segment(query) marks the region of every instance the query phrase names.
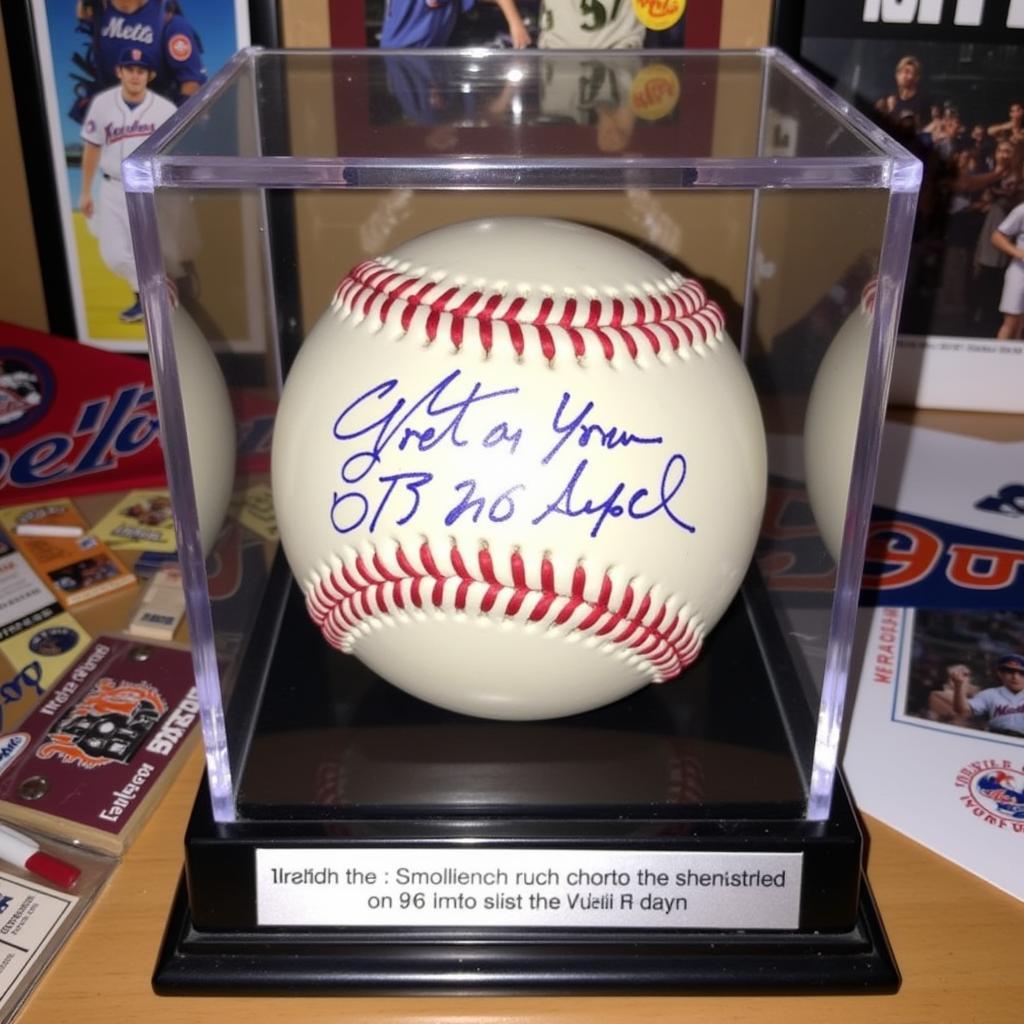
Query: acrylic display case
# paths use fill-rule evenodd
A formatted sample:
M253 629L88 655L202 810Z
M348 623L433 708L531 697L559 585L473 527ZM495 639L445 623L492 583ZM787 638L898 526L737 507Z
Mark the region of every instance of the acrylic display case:
M392 991L478 992L769 989L886 990L898 981L861 869L862 839L837 764L850 652L891 355L920 174L918 161L778 52L244 51L124 164L124 177L168 459L208 767L186 838L184 878L155 977L159 992ZM767 499L754 554L739 592L685 674L587 712L532 721L499 721L447 711L398 689L321 639L279 547L270 483L270 445L282 384L301 345L349 269L431 229L473 218L559 217L622 236L703 285L719 306L753 383L767 441Z

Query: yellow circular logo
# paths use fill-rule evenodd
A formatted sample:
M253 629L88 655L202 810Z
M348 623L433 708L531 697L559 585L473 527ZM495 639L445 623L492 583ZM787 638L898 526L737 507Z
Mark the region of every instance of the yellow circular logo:
M633 0L634 11L638 19L648 28L655 30L664 30L672 27L679 21L685 12L687 0Z
M630 103L634 113L640 118L653 121L666 116L674 109L680 98L680 84L675 72L668 66L661 64L651 64L643 68L633 79L630 94Z

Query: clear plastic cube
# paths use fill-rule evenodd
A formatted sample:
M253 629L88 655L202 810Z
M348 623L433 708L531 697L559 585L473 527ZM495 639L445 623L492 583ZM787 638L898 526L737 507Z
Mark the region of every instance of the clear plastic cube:
M863 555L898 311L920 176L920 164L885 134L779 52L252 51L241 52L202 92L126 161L124 173L174 502L214 816L220 822L315 820L368 812L430 814L439 806L495 811L564 806L610 812L652 800L673 816L816 821L827 818L832 797ZM413 705L349 656L331 649L308 624L279 548L271 499L269 451L281 386L296 352L350 268L430 229L463 220L508 215L566 218L622 235L703 284L719 305L754 383L768 441L768 498L757 548L735 607L742 643L727 622L713 630L707 655L679 678L584 716L534 723L493 723Z

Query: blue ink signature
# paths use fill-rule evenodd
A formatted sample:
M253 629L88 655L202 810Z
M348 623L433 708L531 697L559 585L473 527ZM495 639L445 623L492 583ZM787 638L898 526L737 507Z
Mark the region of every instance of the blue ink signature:
M455 490L464 492L461 500L446 516L444 521L446 526L453 526L463 514L469 512L472 523L477 523L486 509L486 517L490 522L498 524L508 521L515 515L516 508L513 496L516 492L525 490L525 484L515 484L499 494L488 506L486 497L476 495L477 481L468 478L455 486Z
M402 527L420 511L425 489L436 483L434 473L420 469L370 475L391 450L424 455L446 445L450 464L455 450L472 445L516 455L524 438L523 428L495 415L498 401L520 393L518 386L488 391L480 381L462 380L463 372L456 370L443 377L418 398L400 395L398 378L385 380L363 392L336 417L332 430L335 439L342 442L361 441L360 450L348 455L340 465L339 478L346 487L331 492L330 519L333 530L343 535L364 526L372 534L384 520ZM687 459L677 452L665 462L657 492L618 481L606 497L589 495L594 487L586 472L593 456L580 459L560 494L529 522L536 526L555 514L584 521L595 539L608 520L624 516L639 522L660 513L689 534L697 529L680 515L678 497L687 476ZM573 396L564 391L549 425L555 439L538 465L549 465L565 447L608 450L664 443L662 437L636 434L619 425L601 424L594 419L595 402L585 401L573 408ZM530 489L522 481L484 495L476 479L467 478L454 485L454 496L443 523L449 527L464 519L500 524L530 514L543 504L534 496L528 511L521 513Z
M644 520L662 511L681 529L691 534L696 533L696 527L682 519L671 507L671 503L681 489L686 478L687 464L684 456L677 453L669 458L663 469L658 498L652 506L643 507L650 494L647 488L638 488L625 500L623 496L627 485L619 482L604 501L580 497L576 489L584 489L580 482L589 464L586 458L579 461L568 483L555 501L550 503L544 511L532 520L532 525L538 525L551 515L562 515L572 518L596 516L589 535L596 539L607 518L618 518L625 514L635 520Z
M570 393L564 392L552 422L552 430L561 436L542 460L542 464L548 464L568 441L576 434L579 448L587 447L594 438L602 448L611 449L635 444L646 445L660 444L664 441L661 436L649 437L634 434L619 427L613 426L604 427L595 423L585 423L586 419L594 409L594 401L588 401L580 411L571 421L563 423L562 418L571 399Z
M43 674L41 663L37 660L33 660L20 670L11 680L0 684L0 730L4 729L4 711L3 706L19 701L26 690L31 690L39 697L43 696L42 679Z
M411 503L407 511L395 520L395 525L403 525L415 515L419 507L421 499L420 489L434 479L431 473L416 471L379 476L378 482L388 485L373 514L368 527L369 533L374 531L397 486L403 484L406 492L411 498ZM358 490L341 493L333 492L330 517L332 526L337 533L345 534L360 527L370 513L371 505L368 497Z
M471 409L500 398L518 393L517 387L488 392L483 390L480 382L473 383L468 392L456 397L454 385L463 374L459 369L443 378L415 401L392 395L398 385L398 379L387 380L369 389L347 406L335 420L332 434L337 440L348 441L368 437L372 446L348 457L342 465L339 475L347 483L358 483L379 463L388 447L396 441L399 451L414 445L417 452L428 452L444 443L463 448L470 442L459 433ZM512 429L505 421L492 426L482 441L486 447L506 443L515 451L521 439L522 431Z

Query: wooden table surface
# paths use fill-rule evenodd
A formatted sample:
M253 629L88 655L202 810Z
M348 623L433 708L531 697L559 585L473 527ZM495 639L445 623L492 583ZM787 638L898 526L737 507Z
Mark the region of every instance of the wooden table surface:
M91 910L50 968L18 1018L20 1024L174 1022L243 1022L400 1021L494 1024L518 1021L647 1022L739 1022L772 1020L820 1024L905 1022L1006 1024L1024 1019L1024 975L1020 969L1024 942L1024 905L874 820L866 821L870 837L868 871L904 980L897 996L811 997L694 997L352 998L241 998L155 997L149 979L182 862L182 838L203 764L196 750Z
M340 1021L505 1024L521 1021L650 1024L669 1021L726 1024L760 1021L824 1024L900 1022L904 1024L1009 1024L1024 1020L1024 905L878 822L866 819L869 836L868 874L903 977L901 992L891 996L821 997L692 997L354 998L230 998L156 997L149 984L170 904L181 871L183 835L202 769L201 751L197 748L96 902L41 981L18 1018L18 1024L137 1024L206 1022L247 1024ZM1024 417L916 412L895 417L936 429L1001 440L1024 439ZM1019 863L1024 871L1024 835Z

